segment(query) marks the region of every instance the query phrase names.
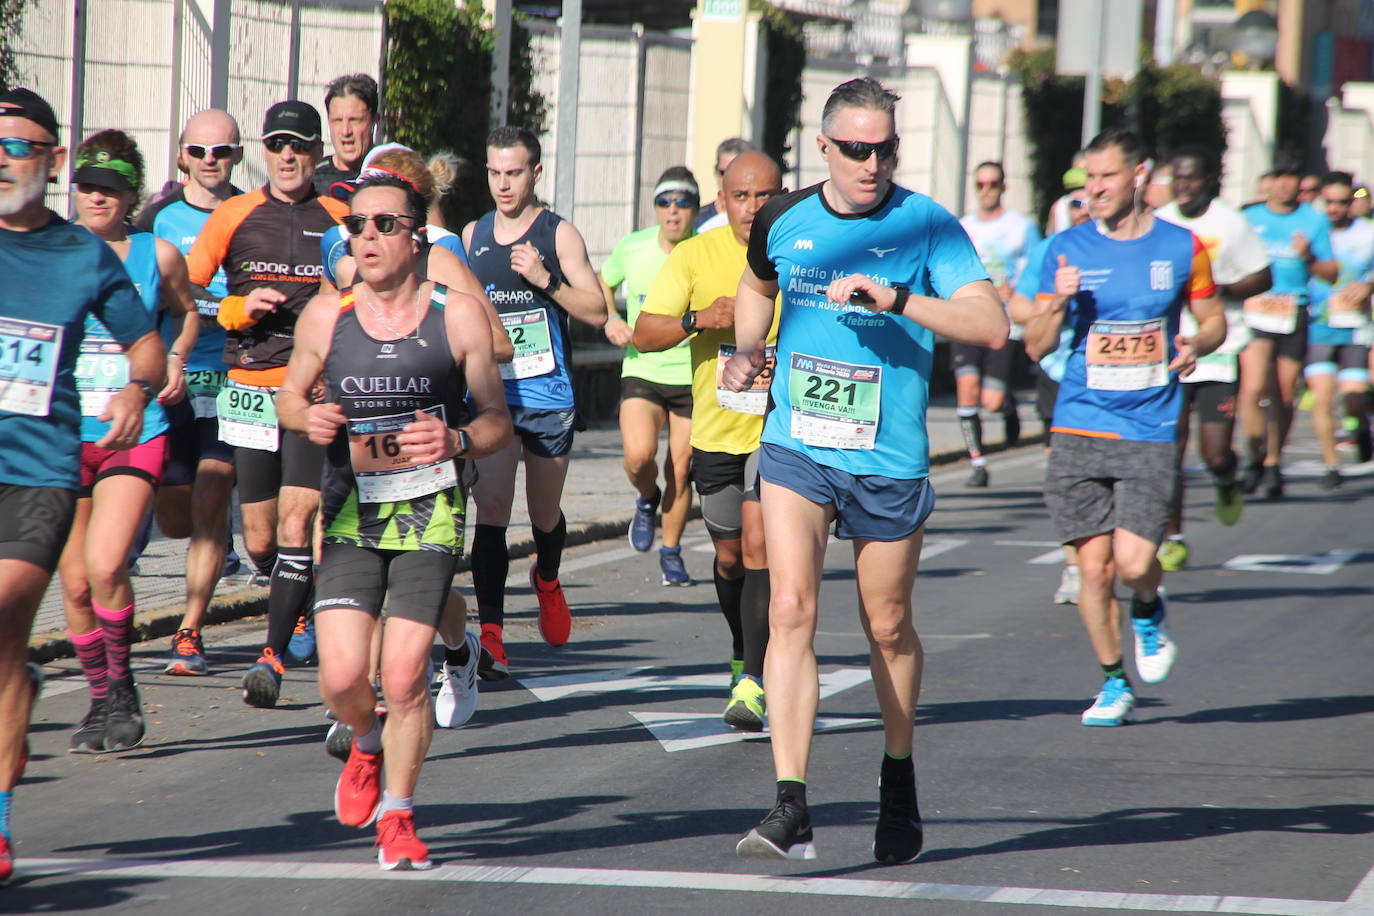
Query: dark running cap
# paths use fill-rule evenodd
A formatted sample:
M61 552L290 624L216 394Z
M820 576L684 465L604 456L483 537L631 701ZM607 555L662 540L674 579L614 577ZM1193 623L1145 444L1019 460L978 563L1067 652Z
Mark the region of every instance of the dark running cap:
M25 118L32 121L49 132L56 141L58 137L58 124L54 111L44 99L29 89L20 87L0 93L0 116Z
M265 116L262 136L264 140L275 135L286 135L309 141L318 141L322 138L320 117L316 109L308 103L297 100L287 100L271 105Z

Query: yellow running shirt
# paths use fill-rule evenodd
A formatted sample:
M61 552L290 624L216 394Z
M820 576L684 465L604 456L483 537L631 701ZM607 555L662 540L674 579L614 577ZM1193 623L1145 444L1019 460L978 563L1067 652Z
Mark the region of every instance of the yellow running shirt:
M689 310L700 311L709 307L718 297L734 297L746 265L747 248L737 240L728 224L683 241L674 248L645 297L640 312L680 318ZM717 364L721 345L734 346L734 329L701 329L691 337L693 404L691 446L704 451L742 455L757 450L764 416L723 409L717 401ZM766 341L770 346L776 343L778 328L778 305L775 299L774 318Z

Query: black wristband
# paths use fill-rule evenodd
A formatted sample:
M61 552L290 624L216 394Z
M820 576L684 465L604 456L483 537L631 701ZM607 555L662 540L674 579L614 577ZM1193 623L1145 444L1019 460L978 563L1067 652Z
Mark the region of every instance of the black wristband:
M891 288L896 292L896 297L892 307L890 310L892 314L899 315L903 315L907 303L910 295L910 288L904 284L896 283Z
M151 403L157 397L157 389L152 383L142 379L132 379L125 385L137 385L144 395L146 403Z
M550 278L548 283L545 287L543 292L552 297L563 284L562 278L550 271Z

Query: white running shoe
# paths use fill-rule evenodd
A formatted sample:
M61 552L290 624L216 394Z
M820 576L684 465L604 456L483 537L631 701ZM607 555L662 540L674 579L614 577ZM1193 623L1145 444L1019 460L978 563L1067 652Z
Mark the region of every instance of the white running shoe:
M1061 582L1053 597L1054 603L1060 605L1076 605L1078 601L1080 588L1080 576L1079 567L1075 565L1066 565L1061 575Z
M1161 682L1166 679L1177 657L1177 647L1166 625L1166 599L1164 589L1158 590L1159 608L1155 615L1149 619L1132 618L1135 640L1136 667L1142 681L1152 684ZM1138 600L1132 597L1132 606Z
M446 662L442 666L443 680L434 704L436 722L440 727L453 728L460 727L470 720L476 709L478 701L477 672L481 649L479 637L470 630L465 632L465 641L468 651L468 660L466 664L455 667Z
M1129 683L1123 678L1113 677L1106 679L1101 690L1096 696L1093 705L1083 712L1081 719L1083 726L1118 726L1134 721L1135 695Z

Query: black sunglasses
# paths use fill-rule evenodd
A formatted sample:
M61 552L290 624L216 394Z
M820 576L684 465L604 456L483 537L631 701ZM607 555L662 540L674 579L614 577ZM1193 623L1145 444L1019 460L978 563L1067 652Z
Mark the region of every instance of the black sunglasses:
M216 160L228 159L241 149L241 145L237 144L204 145L199 144L184 144L183 148L190 157L198 160L204 159L208 153ZM280 149L273 149L274 153ZM280 138L271 138L275 140Z
M414 220L411 216L395 213L383 213L373 215L351 214L342 218L343 225L351 236L360 236L369 220L374 223L379 234L385 236L390 236L407 227L400 224L400 220Z
M299 154L309 152L316 142L293 137L275 136L268 138L263 141L266 148L274 154L280 153L288 144L294 152Z
M18 160L25 160L36 154L36 147L54 147L59 144L42 141L37 141L21 138L0 138L0 145L4 150L7 157Z
M899 137L895 136L883 141L876 143L859 141L843 140L827 137L846 158L862 162L876 153L878 161L886 161L895 155L899 142Z
M688 209L697 207L698 203L697 199L688 195L672 195L662 194L654 198L654 203L657 208L667 208L671 206L676 206L681 209Z

